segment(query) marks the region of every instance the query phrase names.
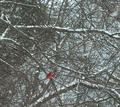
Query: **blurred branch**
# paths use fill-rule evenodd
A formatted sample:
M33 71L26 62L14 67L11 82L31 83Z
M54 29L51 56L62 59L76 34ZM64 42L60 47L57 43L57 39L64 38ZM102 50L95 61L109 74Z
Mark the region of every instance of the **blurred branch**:
M46 86L45 86L43 90L39 95L32 99L31 104L33 104L39 99L42 97L43 97L44 94L51 84L51 81L49 81Z
M29 81L26 75L22 72L18 70L13 66L6 61L0 57L0 61L3 63L16 72L21 74L23 76L19 76L24 78L28 81ZM0 78L2 78L1 76Z
M37 8L37 6L35 5L28 4L20 3L12 1L0 1L1 6L2 5L11 4L22 5L20 6L32 7Z

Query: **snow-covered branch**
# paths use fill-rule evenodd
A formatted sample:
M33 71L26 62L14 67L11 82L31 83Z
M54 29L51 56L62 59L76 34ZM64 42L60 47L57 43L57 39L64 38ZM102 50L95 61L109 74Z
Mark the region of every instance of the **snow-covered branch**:
M120 93L118 93L115 89L111 89L111 90L119 99L120 101Z
M92 83L88 81L82 80L81 80L79 84L80 84L88 88L95 89L102 89L106 87L102 86L104 85Z
M31 38L25 33L13 26L12 24L5 20L0 17L0 21L11 28L15 29L14 30L22 35L30 40L34 41L33 40L33 38Z
M30 107L31 107L35 106L40 105L48 101L53 98L57 97L58 95L59 93L59 95L63 93L65 93L70 90L74 89L78 84L79 83L75 81L74 83L74 81L72 82L71 83L66 85L66 86L59 89L58 89L57 93L55 92L51 94L46 94L44 97L40 98L32 104L31 105ZM81 80L79 84L87 87L93 89L102 89L105 87L103 85L97 84L96 84L83 80L82 82Z
M115 74L110 75L110 73L107 73L108 76L112 76L110 77L116 82L120 83L120 78L114 75Z
M59 89L58 90L58 91L51 94L47 94L43 97L39 99L34 103L30 105L30 107L34 107L35 106L36 107L48 101L53 98L54 98L63 93L65 93L70 90L71 90L77 86L77 83L73 82L72 83L65 85L67 86Z
M0 40L2 40L6 35L10 29L9 27L7 28L6 29L2 34L0 37Z
M120 38L120 36L118 36L120 33L120 32L110 33L110 32L103 29L77 29L67 28L55 26L49 26L43 25L39 26L35 25L37 26L28 26L16 25L18 26L13 26L20 29L43 29L57 31L61 32L76 33L84 33L82 34L89 33L94 33L107 35L107 36L115 38Z

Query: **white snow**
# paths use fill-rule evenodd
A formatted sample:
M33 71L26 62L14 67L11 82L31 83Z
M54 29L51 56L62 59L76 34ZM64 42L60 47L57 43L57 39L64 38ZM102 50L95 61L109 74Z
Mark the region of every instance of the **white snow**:
M112 36L115 38L120 38L120 37L117 33L117 35Z
M120 99L120 93L118 93L115 89L111 89L111 91L113 91Z
M113 17L119 16L118 15L118 11L114 11L111 15Z

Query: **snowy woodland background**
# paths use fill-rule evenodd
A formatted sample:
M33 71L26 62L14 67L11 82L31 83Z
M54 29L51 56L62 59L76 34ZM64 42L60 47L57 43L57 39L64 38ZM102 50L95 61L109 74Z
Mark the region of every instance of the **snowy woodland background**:
M120 107L120 0L0 0L0 107ZM54 72L55 76L51 80L46 78L46 75L50 72Z

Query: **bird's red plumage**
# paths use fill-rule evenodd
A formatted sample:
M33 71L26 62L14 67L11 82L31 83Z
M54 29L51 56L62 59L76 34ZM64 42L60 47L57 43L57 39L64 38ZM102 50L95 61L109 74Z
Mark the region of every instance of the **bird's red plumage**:
M50 72L48 73L46 78L49 79L51 79L56 75L52 72Z

